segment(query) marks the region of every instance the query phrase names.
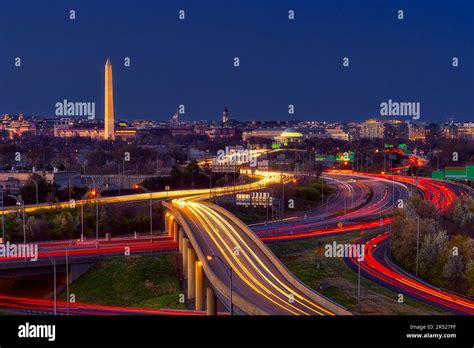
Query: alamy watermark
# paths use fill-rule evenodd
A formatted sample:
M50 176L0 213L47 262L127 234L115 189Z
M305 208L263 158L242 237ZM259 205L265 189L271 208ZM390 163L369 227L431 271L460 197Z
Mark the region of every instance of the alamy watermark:
M23 258L30 259L30 261L38 261L38 244L15 244L8 242L4 244L0 244L0 259L4 258L8 259Z
M95 119L95 102L71 102L65 99L61 102L57 102L55 105L55 116L71 116L82 117L80 116L86 117L90 120Z
M421 113L421 107L420 102L398 102L391 99L385 101L380 104L380 115L383 116L399 117L404 116L412 117L415 120L419 120Z
M340 244L335 241L331 244L325 244L325 251L324 256L333 258L337 257L342 258L357 258L357 261L361 262L364 261L365 253L365 244Z
M55 341L56 335L56 327L54 324L50 325L45 324L45 325L30 324L28 321L24 324L18 326L18 338L46 338L49 342Z
M257 151L250 149L232 149L226 146L225 150L218 150L216 158L218 164L222 164L237 165L245 163L249 163L251 167L257 167Z

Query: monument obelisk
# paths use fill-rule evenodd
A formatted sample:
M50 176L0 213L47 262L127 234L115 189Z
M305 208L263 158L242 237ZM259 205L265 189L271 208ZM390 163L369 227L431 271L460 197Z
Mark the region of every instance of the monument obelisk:
M108 58L105 65L105 89L104 112L104 139L109 140L115 140L114 131L114 114L113 91L112 68L112 64Z

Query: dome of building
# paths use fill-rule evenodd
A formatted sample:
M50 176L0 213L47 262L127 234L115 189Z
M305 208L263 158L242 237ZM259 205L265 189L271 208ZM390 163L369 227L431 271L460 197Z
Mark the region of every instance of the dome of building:
M287 128L282 132L281 137L290 138L299 138L303 137L303 134L300 132L292 128Z

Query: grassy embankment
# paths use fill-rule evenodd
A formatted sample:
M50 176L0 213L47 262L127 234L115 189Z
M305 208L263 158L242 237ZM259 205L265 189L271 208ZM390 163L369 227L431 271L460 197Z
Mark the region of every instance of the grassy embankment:
M175 253L165 253L161 254L123 257L106 260L84 275L71 285L70 292L76 295L76 302L94 303L98 304L137 307L164 308L185 308L184 304L179 304L179 296L180 292ZM66 295L64 291L60 297L64 300Z
M405 296L403 305L397 302L398 294L363 277L361 279L361 302L360 309L357 309L357 293L358 275L346 265L342 258L332 258L324 257L324 244L335 242L340 243L349 243L361 237L359 233L352 233L343 235L327 237L318 239L269 244L270 248L292 273L304 283L352 311L356 311L361 314L400 315L419 315L448 314L442 310ZM328 283L328 289L321 290L320 285L323 280ZM321 268L317 269L318 260Z

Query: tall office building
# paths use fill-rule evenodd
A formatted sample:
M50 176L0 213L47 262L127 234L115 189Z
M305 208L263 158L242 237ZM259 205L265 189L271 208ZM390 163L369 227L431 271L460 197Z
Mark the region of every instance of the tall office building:
M104 125L105 123L104 132L104 139L113 140L115 139L114 128L114 115L113 92L112 67L110 60L111 59L107 59L105 67L105 89L104 112Z

